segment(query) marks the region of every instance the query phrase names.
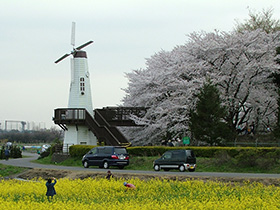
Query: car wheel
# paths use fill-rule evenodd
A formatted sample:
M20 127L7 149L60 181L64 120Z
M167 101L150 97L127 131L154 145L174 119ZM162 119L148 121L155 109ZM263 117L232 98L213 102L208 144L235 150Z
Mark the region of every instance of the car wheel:
M155 166L154 164L154 169L155 171L159 171L160 169L160 165L156 164Z
M180 165L179 167L179 171L182 172L186 171L185 170L185 166L184 165Z
M194 169L188 169L189 172L194 172L196 170Z
M104 169L108 169L109 167L109 165L107 161L104 161L103 163L103 167Z
M88 168L89 166L88 161L84 161L83 166L85 167L83 168Z

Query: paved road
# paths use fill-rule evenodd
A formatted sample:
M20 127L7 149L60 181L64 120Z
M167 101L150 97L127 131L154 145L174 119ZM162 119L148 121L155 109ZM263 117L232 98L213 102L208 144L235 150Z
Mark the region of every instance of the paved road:
M184 175L187 177L214 177L237 178L280 178L280 174L265 174L257 173L259 174L247 173L231 173L209 172L168 172L162 171L158 172L154 171L122 170L110 168L111 171L115 173L139 174L155 174L160 175L158 174L167 175ZM82 171L89 171L104 172L108 171L105 169L93 168L73 167L67 166L47 165L29 162L33 160L37 159L39 155L35 153L31 153L23 152L23 156L29 156L25 158L15 159L9 159L8 161L4 160L0 160L1 165L2 164L30 168L53 169L67 170Z

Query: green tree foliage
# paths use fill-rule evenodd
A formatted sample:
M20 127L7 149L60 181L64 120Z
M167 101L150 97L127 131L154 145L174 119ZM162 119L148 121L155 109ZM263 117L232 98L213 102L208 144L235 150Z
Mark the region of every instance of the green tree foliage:
M262 29L263 30L267 33L270 33L275 32L280 30L280 21L272 18L273 14L273 9L271 8L267 9L263 9L263 11L261 12L254 12L250 10L249 11L249 19L245 19L245 21L244 23L240 23L237 21L236 27L236 31L240 32L248 30L249 31L253 31L258 29Z
M22 153L20 149L20 147L16 146L12 145L14 146L12 146L9 148L10 154L10 158L22 158ZM5 159L5 157L4 153L5 149L6 149L4 145L3 145L1 149L0 150L0 159Z
M230 136L231 131L229 127L223 119L226 117L226 109L221 105L221 101L217 87L215 86L209 81L203 85L202 89L198 95L198 100L196 104L195 110L191 110L190 115L190 127L192 134L196 140L200 141L205 142L211 145L221 145L225 141L229 139L231 135Z
M52 128L48 130L28 131L23 131L23 132L16 130L6 131L4 130L0 130L0 140L2 139L6 139L11 142L24 143L52 143L55 139L59 139L62 140L63 138L63 132L60 130L53 128Z

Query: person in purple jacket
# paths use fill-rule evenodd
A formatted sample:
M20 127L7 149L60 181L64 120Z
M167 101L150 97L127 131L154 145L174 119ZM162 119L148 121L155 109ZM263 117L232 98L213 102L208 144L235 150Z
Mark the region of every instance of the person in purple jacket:
M48 179L46 183L47 190L46 195L49 201L50 195L52 200L53 198L53 197L56 193L54 186L57 182L55 178L53 177L52 179ZM54 182L51 181L54 180Z

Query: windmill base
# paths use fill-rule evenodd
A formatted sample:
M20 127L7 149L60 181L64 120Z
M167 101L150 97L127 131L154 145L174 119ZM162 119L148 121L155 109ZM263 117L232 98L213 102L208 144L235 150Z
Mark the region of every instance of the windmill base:
M66 127L69 129L65 131L64 141L63 146L63 152L69 152L69 148L70 146L79 144L84 145L97 145L97 139L93 133L85 126L79 126L77 127L75 126L70 125Z

